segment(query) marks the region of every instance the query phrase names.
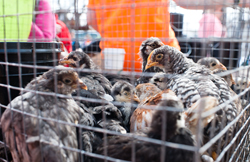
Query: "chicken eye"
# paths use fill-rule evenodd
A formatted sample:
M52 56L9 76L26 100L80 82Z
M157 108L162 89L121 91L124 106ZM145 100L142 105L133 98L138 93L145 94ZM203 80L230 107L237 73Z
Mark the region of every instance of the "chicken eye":
M64 83L69 84L71 84L73 82L69 79L64 79Z
M124 95L128 95L128 92L124 92Z
M153 44L150 46L154 48L154 47L157 45Z
M77 58L75 57L72 58L74 59L72 60L77 61Z
M211 65L214 66L216 66L216 63L212 63Z
M158 78L153 81L158 82L159 82L159 79Z
M163 58L163 54L159 54L156 56L156 60L161 60Z

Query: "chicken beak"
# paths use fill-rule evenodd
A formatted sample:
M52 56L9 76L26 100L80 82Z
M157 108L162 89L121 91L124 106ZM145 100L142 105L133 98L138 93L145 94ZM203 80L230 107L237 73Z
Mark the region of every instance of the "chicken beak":
M223 70L227 70L227 68L221 63L220 63L218 68Z
M75 67L76 63L73 59L68 59L67 61L67 58L64 58L60 60L59 63L59 64L64 65L66 64L67 65L71 67Z
M145 70L149 68L155 66L160 64L157 62L153 62L150 60L149 59L145 68Z
M79 79L78 82L81 89L88 90L87 86L85 85L81 79Z
M164 43L161 42L160 45L163 46L164 46Z
M63 58L59 60L59 62L65 60L67 60L69 55L68 55Z
M136 94L134 94L133 99L135 101L139 103L140 101L140 100Z
M145 68L145 70L153 66L155 66L159 64L160 63L151 61L152 55L154 51L152 51L149 55L149 56L147 60L147 64Z

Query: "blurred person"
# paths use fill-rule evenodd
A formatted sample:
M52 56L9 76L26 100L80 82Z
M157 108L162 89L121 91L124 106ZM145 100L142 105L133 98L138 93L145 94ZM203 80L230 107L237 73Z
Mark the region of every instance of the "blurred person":
M123 70L126 71L141 71L141 60L139 60L139 47L142 41L149 37L157 37L162 40L166 44L172 46L180 50L180 47L173 31L170 26L170 17L168 9L169 4L169 0L138 0L134 1L130 0L125 1L125 0L118 1L110 0L102 1L104 0L90 0L88 7L88 24L92 26L96 30L99 32L104 40L101 41L100 46L101 49L104 50L104 48L122 48L126 51Z
M56 35L56 25L55 16L51 9L50 5L48 1L49 0L36 0L36 4L35 11L40 12L44 12L45 10L45 13L39 13L35 15L35 22L32 22L31 29L28 42L29 41L42 42L48 42L53 41Z
M103 50L106 48L123 48L126 52L123 71L141 71L141 63L138 55L140 43L149 37L157 37L163 41L163 43L176 48L180 51L180 47L173 31L170 26L169 0L134 0L136 1L128 0L123 0L119 1L111 0L89 0L88 11L87 15L88 25L90 25L101 34L103 39L100 44L100 48ZM212 9L222 7L237 5L244 7L249 7L249 0L240 3L236 0L227 0L229 1L221 0L205 0L207 1L199 0L173 0L181 7L188 9Z
M69 53L72 51L72 44L71 35L69 31L69 30L64 22L58 19L58 15L57 14L55 15L56 19L56 30L57 38L58 36L63 43L65 47Z
M202 38L213 37L225 37L226 35L225 28L221 22L223 14L223 8L219 7L214 10L208 9L210 10L204 10L204 12L201 19L200 18L199 24L200 24L198 32L198 36Z

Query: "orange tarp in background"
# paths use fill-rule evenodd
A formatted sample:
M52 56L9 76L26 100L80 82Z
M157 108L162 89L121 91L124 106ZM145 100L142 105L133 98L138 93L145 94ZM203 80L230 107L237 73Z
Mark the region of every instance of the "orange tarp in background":
M98 26L98 31L101 35L103 39L100 45L100 49L109 48L124 48L126 52L123 70L128 71L141 71L141 61L138 54L140 45L142 41L149 37L157 37L161 39L166 44L180 49L178 42L173 31L170 26L170 17L168 9L169 4L169 0L134 0L136 1L128 0L89 0L89 4L88 7L96 12L96 18Z

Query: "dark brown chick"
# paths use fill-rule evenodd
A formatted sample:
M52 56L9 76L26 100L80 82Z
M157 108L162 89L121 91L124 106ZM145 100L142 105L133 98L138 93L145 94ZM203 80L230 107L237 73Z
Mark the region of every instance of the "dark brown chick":
M86 53L79 51L71 51L73 52L69 53L70 54L59 61L59 64L64 65L68 65L69 67L85 69L100 69L92 60Z
M118 136L114 136L108 138L106 146L103 142L102 145L98 147L96 153L104 155L104 150L107 150L107 155L113 158L131 161L134 153L136 162L143 162L147 161L154 162L160 162L162 157L164 162L194 162L194 153L191 151L185 150L178 148L174 148L166 146L163 152L162 147L163 146L149 142L141 141L140 138L136 139L130 137ZM190 146L194 146L194 141L191 132L186 128L184 124L183 109L183 105L181 101L177 97L167 93L162 95L162 101L157 105L149 131L146 135L146 137L161 140L178 144L182 144ZM102 159L96 159L97 162L105 160Z
M67 65L70 67L84 69L89 69L89 72L80 72L79 76L81 77L79 78L83 78L87 77L89 79L94 80L92 81L97 83L96 84L88 87L89 91L93 90L97 91L99 90L94 87L100 86L105 90L106 94L109 94L110 96L112 86L108 79L104 76L101 74L95 73L90 70L96 70L100 68L96 65L94 63L92 60L86 53L78 51L72 51L68 56L63 59L62 58L59 62L59 64L63 65ZM100 91L102 91L101 89ZM95 93L94 91L93 93ZM97 85L98 84L100 85ZM97 93L98 95L98 92Z
M63 59L59 61L59 64L66 65L76 68L84 69L89 71L80 72L79 74L82 81L88 86L88 90L78 90L73 93L74 96L81 96L81 97L94 99L99 102L90 102L86 100L78 100L77 103L82 107L89 109L96 119L96 121L101 127L106 126L108 130L117 131L123 133L127 131L119 124L121 120L122 115L119 109L109 101L113 101L111 94L111 90L112 86L110 82L106 77L101 74L92 71L99 69L92 60L86 53L78 51L72 51L68 56ZM103 121L103 114L105 114L108 121ZM107 125L112 124L109 126Z
M71 97L72 91L79 87L86 89L86 87L78 77L78 74L70 68L56 67L56 69L52 69L40 76L34 79L26 86L25 90L34 90L42 92L48 92L51 94L39 94L29 91L13 99L8 106L8 109L3 114L1 118L1 125L8 146L9 146L14 162L20 162L24 161L26 162L37 161L35 162L46 161L59 162L78 161L78 153L61 147L67 147L77 149L78 147L76 127L63 123L59 123L56 121L60 121L73 124L76 123L92 126L94 125L94 121L91 115L82 110ZM56 96L58 94L66 95L67 98ZM47 120L42 119L38 119L38 117L47 118ZM27 113L27 115L22 114L21 112Z

